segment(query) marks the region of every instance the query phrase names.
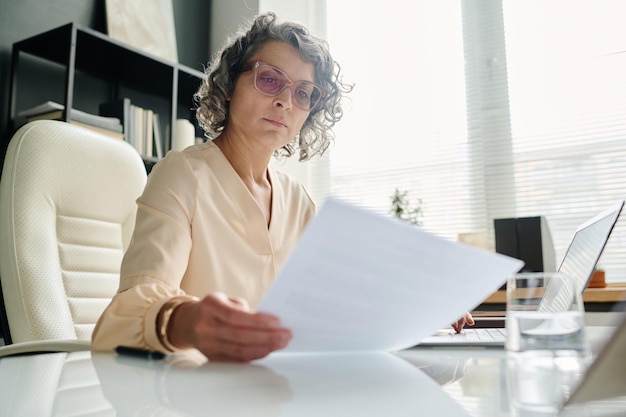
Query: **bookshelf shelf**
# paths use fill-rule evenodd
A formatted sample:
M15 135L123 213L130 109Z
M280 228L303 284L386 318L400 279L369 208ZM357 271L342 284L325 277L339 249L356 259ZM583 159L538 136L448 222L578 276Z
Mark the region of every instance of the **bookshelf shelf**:
M192 97L204 76L202 72L175 62L171 62L149 54L110 38L106 35L74 23L70 23L14 43L12 51L9 109L9 126L12 131L18 128L21 121L15 116L24 108L17 108L20 84L19 79L21 72L30 62L23 59L24 53L62 67L64 82L62 103L66 109L62 119L66 121L71 120L71 113L78 96L91 94L75 87L77 74L87 74L103 81L109 85L109 95L102 102L113 101L127 97L135 92L144 103L143 107L150 107L151 98L160 103L167 103L161 108L162 134L166 151L173 138L168 138L166 132L172 132L171 128L177 118L185 118L195 123L192 107ZM153 159L146 157L146 163L153 163ZM47 74L40 74L44 79Z

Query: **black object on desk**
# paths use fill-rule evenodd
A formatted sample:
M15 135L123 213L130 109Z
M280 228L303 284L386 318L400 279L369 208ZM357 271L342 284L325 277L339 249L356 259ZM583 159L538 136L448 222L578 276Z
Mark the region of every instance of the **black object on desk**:
M115 350L118 354L151 360L161 360L166 358L166 354L158 351L154 351L124 346L118 346Z

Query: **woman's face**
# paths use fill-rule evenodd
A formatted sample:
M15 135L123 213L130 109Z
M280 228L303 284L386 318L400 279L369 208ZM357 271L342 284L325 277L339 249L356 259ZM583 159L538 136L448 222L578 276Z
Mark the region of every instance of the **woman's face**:
M251 69L242 73L236 83L230 101L228 130L237 137L244 138L249 146L253 146L260 151L268 151L272 153L287 144L296 137L307 118L310 112L297 107L294 103L292 92L292 87L287 87L276 96L267 96L256 89L254 83L255 71ZM251 57L250 62L259 61L280 69L292 82L303 81L314 82L315 74L313 65L302 60L297 49L288 44L276 41L271 41L266 43Z

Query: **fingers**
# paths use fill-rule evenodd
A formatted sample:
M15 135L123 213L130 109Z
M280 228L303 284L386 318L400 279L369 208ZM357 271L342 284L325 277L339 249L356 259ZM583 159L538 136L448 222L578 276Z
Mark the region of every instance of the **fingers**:
M281 329L270 331L258 331L246 329L232 329L228 327L222 326L216 328L214 337L209 337L202 340L207 343L199 344L199 348L210 360L228 360L241 361L245 362L262 358L274 351L286 347L292 337L291 332L285 329Z
M461 318L456 322L452 324L452 326L456 333L460 333L466 324L470 325L474 325L476 323L475 322L471 314L472 313L466 312L462 318Z
M276 346L260 344L258 345L244 344L230 343L219 341L208 350L205 354L211 361L228 361L247 362L265 357L274 351L285 346L280 345Z
M463 328L464 324L465 323L461 320L452 324L452 326L454 330L456 333L460 333Z
M250 313L247 304L244 300L229 298L221 293L214 293L206 297L202 301L202 306L206 313L227 324L232 326L251 327L255 328L276 329L280 328L280 321L274 316L263 313Z
M249 311L246 301L229 298L222 294L216 293L208 296L200 302L200 306L194 327L195 337L195 347L211 360L248 361L259 359L274 351L286 347L292 337L291 332L287 329L281 327L278 317L268 314Z
M236 297L228 297L228 300L234 304L235 305L239 306L242 310L247 311L249 311L249 306L246 300L242 298Z
M266 344L274 345L277 349L285 346L291 338L291 333L289 330L280 328L274 329L251 328L235 326L221 326L216 329L216 338L228 343L239 344L259 345Z

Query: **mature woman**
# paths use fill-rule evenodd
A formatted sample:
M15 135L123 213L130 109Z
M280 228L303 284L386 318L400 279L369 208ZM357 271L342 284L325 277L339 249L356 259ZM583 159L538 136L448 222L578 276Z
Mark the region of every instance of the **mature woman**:
M110 350L120 345L170 352L195 348L212 360L248 361L263 357L287 345L291 337L290 330L281 327L278 318L254 310L293 248L301 233L315 213L315 204L302 186L269 165L272 156L290 156L298 152L301 161L325 152L332 138L331 128L342 117L341 96L352 88L341 83L339 66L330 55L326 42L312 35L301 25L289 22L279 22L273 13L258 16L248 28L230 41L207 71L207 78L196 95L198 121L211 140L179 152L171 151L153 169L143 194L138 200L137 219L132 241L123 259L119 291L101 317L93 333L93 350Z

